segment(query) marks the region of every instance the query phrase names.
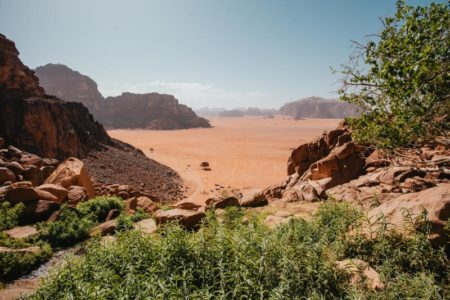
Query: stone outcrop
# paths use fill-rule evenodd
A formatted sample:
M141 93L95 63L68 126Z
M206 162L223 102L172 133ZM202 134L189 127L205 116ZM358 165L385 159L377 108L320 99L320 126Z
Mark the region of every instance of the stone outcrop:
M99 122L108 128L135 128L158 129L179 129L201 127L211 127L209 123L206 119L198 117L192 109L179 103L172 95L167 95L155 93L140 94L126 93L122 93L120 96L104 98L97 89L97 85L92 79L73 70L64 65L58 64L49 64L36 69L36 74L39 78L42 85L47 93L51 94L68 101L78 102L84 104Z
M324 196L324 192L328 189L356 178L361 175L364 171L366 148L355 144L351 138L350 132L343 125L339 128L325 133L317 139L309 143L303 144L293 150L289 158L287 171L288 177L286 181L280 185L267 188L262 194L267 198L282 198L288 201L298 201L302 200L313 201L317 200Z
M177 222L181 225L188 229L192 229L198 227L201 221L205 217L205 213L200 211L196 211L180 209L176 208L177 209L165 210L159 210L154 214L155 219L158 224L164 224L168 222Z
M350 285L355 286L355 287L365 283L366 282L371 289L376 290L380 290L384 289L384 285L378 272L377 272L366 262L359 259L347 259L340 261L336 261L336 267L341 270L349 274Z
M14 43L0 34L0 116L0 143L1 147L0 164L0 184L26 180L38 187L53 171L59 160L63 160L69 157L83 159L96 184L130 184L136 190L162 197L162 200L177 199L182 195L179 176L173 170L148 158L140 151L130 145L110 138L101 124L95 121L85 106L81 103L67 102L45 94L33 72L20 61ZM125 167L131 172L123 176ZM87 188L88 193L92 196L92 190ZM87 80L83 85L90 85Z
M341 102L335 99L326 99L318 97L311 97L292 102L287 103L280 108L280 113L285 115L289 115L296 119L309 118L331 118L342 119L349 116L354 116L358 114L356 106L348 103Z
M83 162L73 157L70 157L60 164L54 172L45 180L45 184L56 184L61 186L67 189L69 187L74 185L84 187L90 199L95 196L95 190L92 182Z
M380 218L384 218L388 223L389 229L393 229L402 232L407 232L414 223L405 218L405 212L409 214L413 220L420 216L424 210L427 212L427 219L430 223L431 227L431 234L429 237L430 241L436 246L444 246L449 238L444 229L445 223L450 217L450 183L442 183L433 188L426 189L420 192L403 194L383 203L377 207L368 211L368 219L375 223Z

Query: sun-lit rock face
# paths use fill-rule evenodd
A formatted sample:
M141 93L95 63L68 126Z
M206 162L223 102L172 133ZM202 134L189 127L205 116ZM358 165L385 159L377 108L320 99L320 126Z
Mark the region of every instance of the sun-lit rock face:
M54 95L64 100L78 102L84 104L89 110L93 114L94 118L108 128L134 128L157 129L167 130L168 129L180 129L202 127L211 127L208 121L204 118L198 117L192 109L184 105L180 104L174 96L155 93L136 94L125 92L118 96L114 97L109 97L105 99L98 90L97 85L92 79L75 71L64 65L58 64L49 64L36 68L36 73L39 78L42 85L47 93Z
M113 145L113 141L107 134L101 124L97 123L82 104L76 103L69 103L56 98L44 95L44 90L39 84L39 80L29 68L24 65L18 57L19 53L13 42L0 34L0 136L4 138L7 144L12 144L32 153L47 157L65 158L71 156L84 157L90 149L101 149L101 143Z
M19 53L15 46L14 42L6 38L4 35L0 34L0 97L4 98L8 97L15 98L25 98L33 96L43 96L44 92L43 88L39 86L39 81L32 71L22 63L18 57Z

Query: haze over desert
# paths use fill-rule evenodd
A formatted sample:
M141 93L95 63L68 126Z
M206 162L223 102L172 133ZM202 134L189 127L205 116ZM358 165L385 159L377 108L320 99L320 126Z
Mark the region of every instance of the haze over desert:
M112 137L127 142L140 149L149 157L174 169L181 176L188 188L186 195L193 199L204 198L219 185L222 186L243 189L262 189L268 186L283 181L286 175L286 164L287 158L292 150L297 145L312 139L326 130L330 130L336 127L340 120L336 119L315 119L295 120L280 116L272 119L260 117L219 118L221 117L210 118L213 128L200 128L166 131L136 129L130 130L123 129L107 131ZM201 170L200 163L207 160L211 167L210 171Z

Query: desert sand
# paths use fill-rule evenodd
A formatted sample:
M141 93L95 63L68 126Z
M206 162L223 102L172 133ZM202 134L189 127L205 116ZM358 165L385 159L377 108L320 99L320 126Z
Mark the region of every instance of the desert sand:
M140 149L149 157L166 165L178 172L187 188L186 197L191 200L199 200L206 197L220 186L236 188L243 190L254 189L262 189L270 185L279 183L286 178L286 163L292 148L317 136L325 130L335 129L340 120L334 119L318 119L294 120L278 116L272 119L257 117L227 118L210 118L213 128L203 128L167 131L143 130L111 130L107 132L113 137L126 142ZM200 163L207 160L211 167L210 171L201 170Z

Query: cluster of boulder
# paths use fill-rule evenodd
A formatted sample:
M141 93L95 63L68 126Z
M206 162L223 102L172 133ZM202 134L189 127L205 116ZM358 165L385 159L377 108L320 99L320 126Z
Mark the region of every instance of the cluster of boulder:
M388 219L391 225L397 228L402 228L406 226L403 212L406 207L411 215L420 215L423 209L427 210L428 218L432 226L432 233L429 238L436 245L444 245L446 240L443 228L450 215L450 153L449 146L445 140L437 141L433 144L422 148L405 150L401 153L391 153L359 145L352 140L351 132L342 122L337 129L325 133L313 141L301 145L292 151L288 161L288 177L282 184L269 187L257 195L270 201L277 200L288 202L313 202L328 198L357 204L367 211L369 216L374 222L382 216Z
M2 149L0 145L0 203L7 201L12 206L22 203L25 207L22 218L24 223L33 223L56 218L56 214L61 204L66 203L70 206L74 206L80 202L85 201L95 196L95 191L89 176L82 161L75 158L69 158L61 163L57 159L43 158L20 150L12 145ZM4 140L0 138L0 143Z

